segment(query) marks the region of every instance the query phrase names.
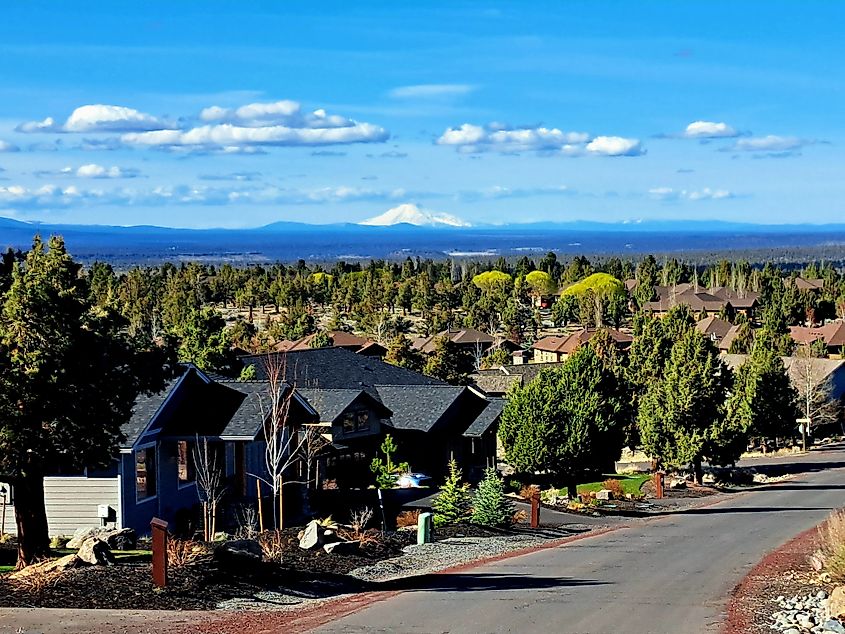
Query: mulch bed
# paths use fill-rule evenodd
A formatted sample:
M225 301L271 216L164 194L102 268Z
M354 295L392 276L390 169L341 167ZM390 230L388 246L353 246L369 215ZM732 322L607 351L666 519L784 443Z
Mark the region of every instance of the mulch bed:
M813 594L819 590L832 591L833 585L820 583L816 575L812 574L808 561L809 557L817 547L818 528L814 528L800 534L784 545L765 556L733 590L728 605L724 634L749 634L753 632L770 632L770 615L779 609L770 599L779 595L788 596Z
M416 542L416 530L406 530L382 535L377 531L369 531L371 539L364 542L357 554L327 554L322 549L304 550L298 547L298 527L284 530L281 564L267 563L233 570L222 568L210 555L183 566L170 569L168 588L161 590L152 585L150 563L121 563L107 567L87 567L65 571L46 585L12 581L6 576L0 576L0 607L54 607L84 609L142 609L203 610L214 609L218 603L229 599L252 596L262 590L278 588L297 589L317 580L322 584L336 585L338 590L351 592L365 589L366 583L348 576L351 570L401 555L403 547ZM433 536L436 541L453 537L483 537L498 536L512 532L473 526L435 528Z

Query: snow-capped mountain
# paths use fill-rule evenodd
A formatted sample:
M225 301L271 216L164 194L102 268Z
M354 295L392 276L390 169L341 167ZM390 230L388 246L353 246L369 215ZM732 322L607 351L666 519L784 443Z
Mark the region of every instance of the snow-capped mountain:
M465 227L471 226L469 223L455 216L446 213L423 210L414 204L401 204L379 215L360 222L361 225L376 226L388 226L400 224L409 224L418 226Z

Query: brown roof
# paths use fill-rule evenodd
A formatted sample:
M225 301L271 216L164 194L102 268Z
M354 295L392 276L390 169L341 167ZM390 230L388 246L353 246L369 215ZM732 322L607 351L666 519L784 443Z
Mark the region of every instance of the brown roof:
M799 276L795 278L795 286L800 290L819 290L824 288L824 279L818 278L804 278ZM792 282L792 278L786 278L784 283L789 284Z
M724 351L729 351L731 346L739 331L739 325L733 325L718 343L719 350Z
M491 335L475 329L469 328L443 331L434 336L414 338L411 343L412 347L426 353L430 353L434 351L436 338L447 336L454 343L464 345L470 345L479 344L491 345L495 343L495 339Z
M796 343L803 344L810 344L818 340L823 340L826 345L838 347L845 345L845 323L841 322L832 322L818 327L810 327L794 326L790 327L790 335Z
M702 333L713 338L717 341L721 341L732 327L730 323L715 316L711 315L696 323L696 329Z
M722 300L729 301L732 306L737 309L744 310L750 309L756 307L759 300L760 294L753 291L743 291L741 293L725 287L717 287L709 290L710 294Z
M658 299L644 304L643 309L655 312L666 312L674 306L686 304L694 311L705 310L709 312L716 312L727 306L732 306L732 302L723 299L704 291L695 292L689 285L677 285L673 294L670 287L656 287L659 291ZM685 286L689 287L682 291L677 290Z
M348 348L356 351L369 343L369 340L344 331L331 331L327 333L332 341L331 347L335 347ZM293 351L309 349L312 341L317 333L306 336L296 341L285 351Z
M583 344L591 340L596 334L600 330L607 332L620 347L625 347L631 343L633 339L630 335L611 328L585 328L562 337L556 336L550 336L544 337L534 343L533 348L539 350L566 354L570 354Z

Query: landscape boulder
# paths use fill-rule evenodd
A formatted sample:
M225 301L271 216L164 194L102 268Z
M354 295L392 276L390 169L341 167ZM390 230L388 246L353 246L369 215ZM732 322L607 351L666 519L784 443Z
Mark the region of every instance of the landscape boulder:
M613 492L608 489L600 489L596 494L596 499L599 500L608 501L613 499Z
M336 541L334 542L323 544L323 550L328 554L349 555L356 554L360 548L360 541Z
M258 541L247 539L226 541L215 548L214 555L214 559L224 567L235 568L258 564L263 560L263 549Z
M89 527L77 529L71 539L67 542L66 547L70 549L79 549L85 541L91 538L97 538L108 543L109 547L114 550L132 550L136 548L137 542L137 535L133 528L121 528Z
M323 543L323 530L318 521L316 520L311 520L306 526L300 537L299 544L300 548L308 550L315 548Z
M84 562L93 565L111 565L116 562L107 542L97 537L90 537L82 543L77 553L77 557Z
M674 490L681 489L685 489L687 486L687 482L685 478L673 477L668 482L668 488Z
M36 574L46 574L56 572L62 572L67 569L76 568L86 564L75 554L70 554L60 558L46 561L32 565L15 572L10 575L10 579L24 579Z
M830 617L837 618L845 616L845 586L837 586L830 594L828 602L828 610Z

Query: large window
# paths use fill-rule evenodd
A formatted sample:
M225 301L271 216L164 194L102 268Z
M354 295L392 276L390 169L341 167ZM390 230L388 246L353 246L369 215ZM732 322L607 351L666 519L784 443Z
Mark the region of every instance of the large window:
M195 482L196 476L194 450L195 444L188 441L177 441L177 463L178 481L180 485L185 485Z
M157 479L156 450L154 445L136 450L136 498L139 500L147 499L156 496L157 490Z
M369 431L370 427L368 410L360 410L356 411L350 411L345 413L342 420L342 427L344 434L359 432Z

